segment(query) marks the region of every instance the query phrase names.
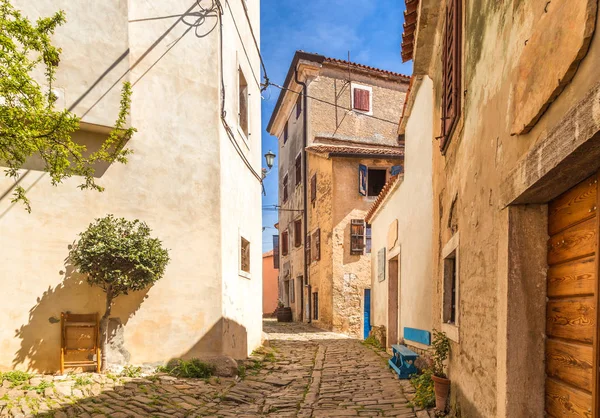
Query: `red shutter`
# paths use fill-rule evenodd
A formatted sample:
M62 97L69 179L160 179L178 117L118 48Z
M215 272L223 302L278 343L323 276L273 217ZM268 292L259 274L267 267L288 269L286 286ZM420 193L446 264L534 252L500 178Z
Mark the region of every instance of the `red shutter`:
M302 244L302 221L297 219L294 223L294 246L299 248Z
M283 256L288 255L288 234L287 230L281 233L281 253Z
M370 112L370 91L365 89L355 88L354 91L354 108L361 111Z
M315 246L315 250L314 259L318 261L321 257L320 238L320 229L321 228L317 229L313 235L314 237Z
M311 201L315 201L316 200L317 192L316 185L317 187L317 174L314 174L312 178L311 179Z
M442 152L445 152L448 145L449 138L459 117L460 110L461 70L462 63L461 58L461 41L462 33L461 18L462 14L461 7L461 0L449 0L446 10L443 56L443 84L441 138L440 145Z

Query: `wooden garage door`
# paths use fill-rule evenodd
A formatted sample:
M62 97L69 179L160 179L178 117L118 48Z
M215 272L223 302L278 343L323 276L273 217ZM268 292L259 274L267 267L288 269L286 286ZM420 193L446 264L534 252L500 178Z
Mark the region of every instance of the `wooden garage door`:
M546 413L555 418L570 417L589 417L599 418L596 393L599 389L597 381L598 355L597 351L598 325L597 303L598 289L597 279L598 225L598 182L596 174L560 196L549 204L548 215L548 226L550 238L548 244L548 258L546 332Z

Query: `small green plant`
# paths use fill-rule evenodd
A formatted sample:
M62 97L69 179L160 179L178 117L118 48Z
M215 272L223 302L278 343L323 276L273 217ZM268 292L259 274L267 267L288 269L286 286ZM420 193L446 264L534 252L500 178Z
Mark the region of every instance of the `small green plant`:
M54 387L54 383L52 382L46 381L42 381L37 386L33 386L29 385L23 388L26 390L34 390L39 394L40 394L44 393L45 389Z
M433 330L432 348L433 348L432 358L433 362L432 371L435 376L442 378L447 378L445 371L445 367L444 363L447 359L449 354L450 348L450 342L446 335L442 332L437 330Z
M364 345L370 346L379 350L382 350L382 347L379 341L372 335L368 336L363 342Z
M435 406L435 399L434 384L432 377L433 372L429 369L425 369L420 375L412 377L410 381L415 390L415 396L412 403L418 407L425 409Z
M243 365L239 365L238 368L238 375L240 378L241 379L245 379L246 375L246 367Z
M201 378L206 379L211 377L215 371L215 366L210 364L205 363L198 359L192 359L188 360L177 360L174 364L161 367L160 372L166 372L171 375L183 378Z
M106 377L114 381L114 382L118 381L119 377L114 374L109 372L107 374L106 372Z
M135 378L140 377L142 372L142 368L130 365L126 365L123 369L121 373L121 376L123 376L131 378Z
M75 386L80 387L93 384L92 383L92 381L88 376L84 375L78 375L75 379Z
M166 366L160 365L162 366L157 366L155 370L155 373L169 373L170 371L170 369Z
M21 371L15 370L16 371L11 371L3 373L0 373L0 381L6 380L10 382L14 386L20 385L26 382L34 376L29 373Z

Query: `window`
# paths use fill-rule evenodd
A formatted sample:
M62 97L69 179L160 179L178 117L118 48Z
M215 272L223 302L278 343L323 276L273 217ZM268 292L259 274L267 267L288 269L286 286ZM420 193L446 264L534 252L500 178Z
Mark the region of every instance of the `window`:
M461 69L462 61L461 57L462 53L462 0L448 0L446 8L446 13L444 33L444 42L442 62L443 80L442 112L440 148L443 154L447 148L451 134L459 118L460 114Z
M314 251L313 253L314 261L319 261L321 257L320 238L320 229L317 229L313 234L312 241L313 239L314 245Z
M319 318L319 307L318 296L318 292L314 292L313 295L313 318L314 320L318 320Z
M238 123L245 136L248 137L249 132L248 115L248 98L249 94L248 89L248 85L241 69L239 69L238 74L239 92L238 115Z
M356 85L352 84L352 109L362 112L372 114L372 88L368 86Z
M288 255L288 247L289 243L288 238L288 231L286 230L281 233L281 243L280 241L281 254L284 256Z
M295 185L299 185L302 179L302 157L299 153L295 160Z
M287 121L284 127L283 138L284 145L287 142L288 138L288 125Z
M317 194L317 175L316 173L312 176L311 181L311 202L313 202L316 200Z
M360 219L352 219L351 222L351 251L350 251L352 255L363 255L365 234L364 221Z
M283 203L287 202L288 198L288 175L286 174L283 179Z
M446 245L442 251L443 265L443 290L442 329L448 336L451 340L458 341L459 309L459 289L458 234L455 234Z
M387 169L381 169L369 168L367 178L367 196L371 197L378 196L384 186L386 182Z
M299 219L294 221L294 247L300 247L302 244L302 221L303 220Z
M273 235L273 261L273 265L274 269L279 269L280 264L279 255L279 236L277 235Z
M250 242L241 236L240 259L240 269L244 272L250 273Z
M308 264L310 264L312 260L312 256L311 239L311 235L309 234L307 234L306 239L305 252L306 250L306 259Z
M302 96L303 95L299 94L297 99L296 106L296 118L297 120L300 116L302 112Z
M291 278L289 288L289 293L290 303L295 303L295 280Z
M371 226L370 224L366 224L365 247L365 253L371 253L371 234L372 236Z

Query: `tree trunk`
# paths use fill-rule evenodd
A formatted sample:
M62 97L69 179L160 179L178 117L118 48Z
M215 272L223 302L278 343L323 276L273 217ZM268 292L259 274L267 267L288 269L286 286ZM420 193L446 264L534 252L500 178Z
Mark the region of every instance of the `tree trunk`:
M106 347L107 340L108 336L108 329L109 319L111 312L112 304L114 296L113 295L113 290L111 286L109 286L106 291L106 309L104 314L101 319L100 324L100 339L101 361L101 370L102 372L106 371L107 362Z

